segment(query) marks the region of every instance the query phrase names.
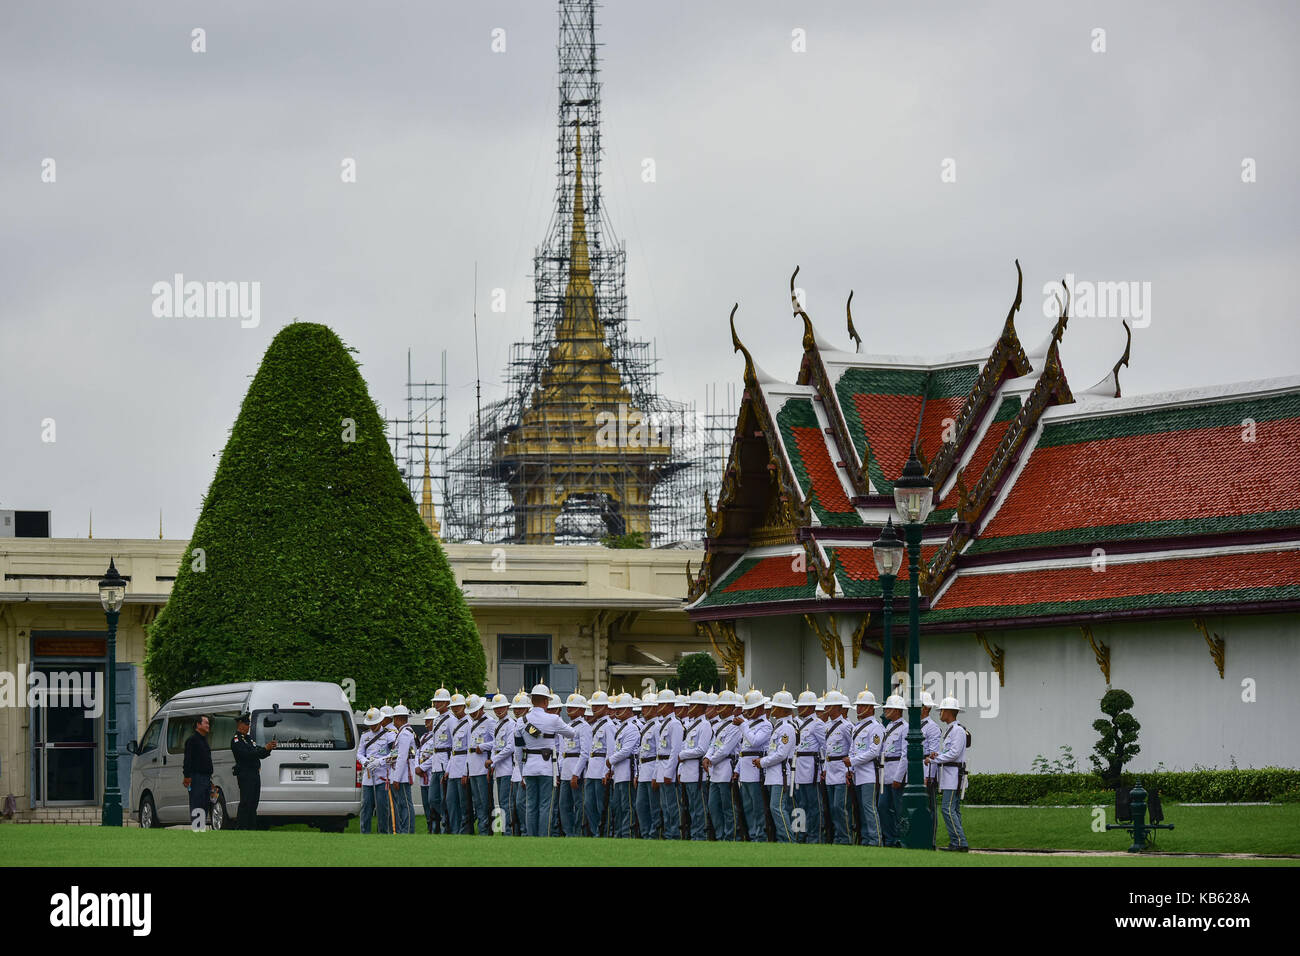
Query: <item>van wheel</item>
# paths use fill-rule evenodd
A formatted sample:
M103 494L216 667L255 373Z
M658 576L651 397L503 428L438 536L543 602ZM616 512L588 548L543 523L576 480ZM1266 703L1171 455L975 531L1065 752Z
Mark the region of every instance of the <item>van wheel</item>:
M141 828L149 829L161 827L157 816L156 809L152 796L147 793L142 798L139 812L140 824Z
M227 828L227 813L223 792L218 789L218 795L211 812L211 829L216 830L222 830Z
M318 825L320 832L325 833L341 833L345 832L348 822L347 818L327 818L320 821Z

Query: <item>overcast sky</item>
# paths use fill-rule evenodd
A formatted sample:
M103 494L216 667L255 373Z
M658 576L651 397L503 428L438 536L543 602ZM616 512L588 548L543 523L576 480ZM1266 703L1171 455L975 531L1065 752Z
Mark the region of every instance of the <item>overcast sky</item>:
M996 336L1014 290L1016 256L1026 272L1020 336L1030 346L1047 334L1042 285L1071 272L1081 280L1150 282L1149 326L1135 330L1126 394L1296 373L1299 335L1289 288L1297 279L1299 7L1293 3L818 3L611 2L599 11L604 110L603 201L628 254L632 332L657 343L667 395L703 405L704 383L740 380L725 319L736 300L740 335L768 372L795 378L801 329L788 310L788 277L797 263L811 316L824 338L847 346L842 307L850 287L865 350L929 354L984 346ZM420 378L437 378L441 350L448 351L450 432L470 426L474 401L473 271L478 262L480 351L486 398L496 397L510 343L530 336L531 257L551 215L555 167L557 4L543 0L459 3L169 3L3 3L0 21L0 508L52 509L55 536L83 536L93 507L96 537L155 537L161 507L167 538L188 536L251 376L274 333L292 318L329 324L358 354L373 397L392 410L401 403L408 347ZM242 329L239 319L155 318L152 287L178 273L191 280L260 282L260 326ZM1064 342L1065 369L1076 389L1097 382L1124 348L1118 317L1072 321ZM506 289L506 314L488 311L490 290ZM357 182L341 182L343 159L356 159ZM193 28L206 30L206 53L191 52ZM505 29L505 53L491 51L493 28ZM644 159L654 159L656 182L642 182ZM55 442L43 441L43 419L55 419ZM1242 182L1247 158L1258 181Z

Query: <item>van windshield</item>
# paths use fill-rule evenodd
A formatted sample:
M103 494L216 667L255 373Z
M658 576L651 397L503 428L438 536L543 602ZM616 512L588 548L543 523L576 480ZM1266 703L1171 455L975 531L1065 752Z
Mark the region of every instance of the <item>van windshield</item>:
M253 711L252 728L255 740L263 745L273 739L283 748L321 750L349 750L356 746L351 714L340 711L304 709L274 711L267 710Z

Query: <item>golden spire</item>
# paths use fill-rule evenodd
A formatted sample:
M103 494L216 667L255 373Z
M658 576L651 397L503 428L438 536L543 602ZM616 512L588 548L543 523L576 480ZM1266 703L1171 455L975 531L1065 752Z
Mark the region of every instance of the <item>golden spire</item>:
M426 414L425 423L425 436L423 481L421 503L419 511L422 521L434 536L438 537L440 533L440 524L436 517L433 501L431 477L429 463L428 420Z
M573 222L571 238L570 277L590 277L590 265L585 224L585 212L582 177L581 123L575 125L576 144L575 149L575 176Z
M89 509L88 528L88 539L93 539L93 509Z
M163 540L163 522L162 509L160 509L159 518L159 540Z

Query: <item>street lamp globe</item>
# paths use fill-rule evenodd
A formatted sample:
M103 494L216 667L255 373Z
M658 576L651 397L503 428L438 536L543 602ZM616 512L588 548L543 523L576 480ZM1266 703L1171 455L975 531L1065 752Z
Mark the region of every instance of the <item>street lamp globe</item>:
M890 517L878 538L872 545L873 555L878 572L881 577L897 575L901 567L904 551L904 544L897 534Z
M894 485L894 496L896 508L904 524L923 524L930 515L933 505L933 481L926 476L914 446L900 478Z
M106 613L115 613L119 612L124 601L127 582L120 574L115 567L114 560L110 557L110 565L104 577L99 583L99 589L102 606Z

